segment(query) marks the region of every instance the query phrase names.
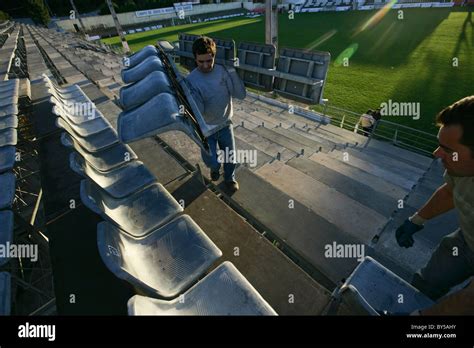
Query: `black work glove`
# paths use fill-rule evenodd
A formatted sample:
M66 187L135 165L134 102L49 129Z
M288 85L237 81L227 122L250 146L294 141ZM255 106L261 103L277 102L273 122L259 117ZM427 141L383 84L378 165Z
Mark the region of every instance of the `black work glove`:
M414 243L413 237L413 234L423 229L423 225L418 225L406 219L402 225L396 230L396 236L397 242L399 246L407 248L411 247Z

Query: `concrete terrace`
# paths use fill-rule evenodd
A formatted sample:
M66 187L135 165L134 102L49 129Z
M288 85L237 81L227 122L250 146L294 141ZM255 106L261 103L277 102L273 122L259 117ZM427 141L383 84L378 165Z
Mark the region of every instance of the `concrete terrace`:
M240 164L236 174L241 189L231 196L220 182L211 183L208 171L202 162L198 146L182 133L172 132L138 141L130 145L138 157L177 201L184 200L185 210L224 254L207 273L224 261L231 261L279 315L321 315L329 303L331 291L358 265L357 258L330 257L326 252L329 245L363 245L366 253L409 282L413 273L426 262L440 239L455 228L457 223L454 212L426 224L425 232L415 236L415 246L409 249L398 248L394 236L395 229L425 201L442 182L442 165L432 159L374 139L367 144L367 137L330 125L325 125L264 102L250 92L244 101L234 100L234 131L238 149L253 150L257 155L257 165ZM136 292L129 284L117 278L105 267L97 252L96 225L102 218L81 204L74 210L66 209L71 198L79 201L79 177L69 169L68 159L70 150L60 145L61 130L57 128L45 85L40 77L45 74L64 86L77 84L115 128L121 110L116 101L123 83L120 77L121 57L95 45L85 43L76 36L28 25L19 25L23 30L28 62L27 67L31 84L31 119L35 129L41 163L42 211L48 236L58 314L126 314L126 302ZM78 302L70 303L70 294L75 294Z

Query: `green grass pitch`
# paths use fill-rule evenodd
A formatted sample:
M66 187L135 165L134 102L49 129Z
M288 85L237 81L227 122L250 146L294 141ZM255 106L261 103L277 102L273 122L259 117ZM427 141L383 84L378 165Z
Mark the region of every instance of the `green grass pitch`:
M361 113L389 100L401 102L419 102L421 113L419 121L406 117L386 116L387 120L400 123L433 133L437 131L434 122L434 115L444 107L461 98L474 93L474 24L471 12L448 9L404 9L402 20L398 10L391 10L376 24L359 31L376 12L366 11L312 13L296 13L293 20L286 15L279 15L279 47L303 48L330 52L332 56L324 96L333 105ZM241 18L185 25L128 35L127 39L133 52L158 40L176 41L179 33L205 34L214 37L231 38L238 42L243 41L264 42L264 17L252 18ZM120 40L116 37L102 40L110 44L119 44ZM340 63L343 57L349 58L347 67Z

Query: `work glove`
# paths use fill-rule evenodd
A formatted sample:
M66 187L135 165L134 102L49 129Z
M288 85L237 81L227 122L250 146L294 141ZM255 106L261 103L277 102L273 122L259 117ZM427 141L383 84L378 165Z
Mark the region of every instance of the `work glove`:
M418 225L412 222L408 219L406 219L402 225L396 230L396 236L397 242L399 246L407 248L411 247L414 243L413 234L414 234L422 229L423 229L423 225Z

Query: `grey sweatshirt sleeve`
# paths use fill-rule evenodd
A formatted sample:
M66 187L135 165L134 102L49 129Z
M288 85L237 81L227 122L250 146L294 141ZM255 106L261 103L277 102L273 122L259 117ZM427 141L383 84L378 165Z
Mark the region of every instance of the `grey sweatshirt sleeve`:
M227 67L224 67L229 77L227 85L231 96L241 100L245 98L246 96L246 90L244 84L238 75L234 67L230 67L226 66Z

